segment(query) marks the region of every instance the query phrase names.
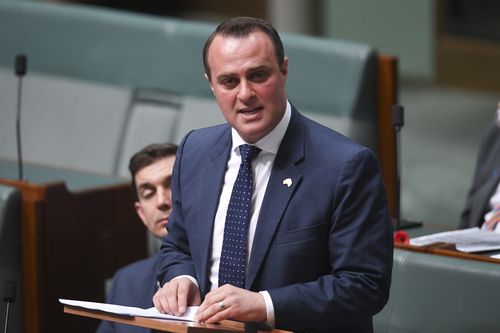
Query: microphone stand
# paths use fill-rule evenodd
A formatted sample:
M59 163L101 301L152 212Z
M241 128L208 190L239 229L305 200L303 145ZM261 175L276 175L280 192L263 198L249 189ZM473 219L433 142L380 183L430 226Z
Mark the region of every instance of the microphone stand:
M394 105L392 108L392 123L396 133L396 157L397 161L396 170L396 192L395 201L396 211L396 215L393 222L393 226L395 223L395 230L399 231L402 229L406 229L421 226L423 222L417 221L412 221L401 218L401 146L400 131L404 124L404 110L403 106L399 105Z
M18 84L17 106L16 121L16 130L17 146L18 160L19 180L22 181L23 179L23 162L22 158L21 137L21 107L22 85L22 77L26 74L27 64L27 57L24 55L17 55L15 61L15 74L19 77Z
M4 327L4 333L7 333L8 327L9 314L10 308L10 304L15 302L15 298L17 285L15 281L10 280L6 280L4 283L4 297L3 299L6 304L6 313Z

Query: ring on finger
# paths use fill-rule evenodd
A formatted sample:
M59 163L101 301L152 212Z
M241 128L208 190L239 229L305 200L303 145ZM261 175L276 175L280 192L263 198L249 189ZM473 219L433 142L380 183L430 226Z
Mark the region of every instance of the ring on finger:
M225 306L224 301L221 301L217 303L219 308L220 311L221 309L221 311L225 309Z

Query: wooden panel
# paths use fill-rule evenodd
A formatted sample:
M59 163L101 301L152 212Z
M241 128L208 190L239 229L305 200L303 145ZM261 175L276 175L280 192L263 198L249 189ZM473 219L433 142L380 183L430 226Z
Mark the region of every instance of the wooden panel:
M104 302L104 280L112 276L117 269L129 263L147 257L146 231L133 209L133 199L128 183L72 193L68 191L64 183L38 184L1 179L0 183L20 188L22 195L21 237L23 277L24 331L29 333L70 332L74 333L93 332L97 328L98 322L63 315L58 299L63 298L81 299Z
M390 216L395 218L397 209L397 169L396 146L396 138L395 131L392 125L392 106L398 103L399 85L397 73L397 58L393 56L380 55L378 61L378 128L379 138L378 145L379 149L378 153L388 198Z
M499 91L500 87L500 43L482 40L460 37L441 35L438 40L438 50L437 54L438 68L438 82L444 84L458 85L464 87Z
M35 184L6 179L0 179L0 184L12 186L18 188L21 192L22 203L21 208L21 252L22 282L21 291L23 299L23 311L24 331L37 333L40 320L39 315L39 292L40 288L38 271L39 263L39 241L37 226L41 207L41 203L45 200L45 193L43 187Z

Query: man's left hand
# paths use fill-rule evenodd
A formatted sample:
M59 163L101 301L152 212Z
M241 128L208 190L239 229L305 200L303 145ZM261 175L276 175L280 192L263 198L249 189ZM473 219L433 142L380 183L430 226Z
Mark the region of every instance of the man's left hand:
M213 323L228 319L246 322L252 321L257 322L265 322L267 319L267 313L264 298L260 293L253 292L227 284L208 293L199 308L195 317L198 322Z

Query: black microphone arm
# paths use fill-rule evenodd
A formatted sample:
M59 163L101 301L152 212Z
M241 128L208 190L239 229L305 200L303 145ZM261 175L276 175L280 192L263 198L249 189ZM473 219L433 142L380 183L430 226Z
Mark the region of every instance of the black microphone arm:
M423 222L417 221L413 221L405 220L401 218L401 144L400 133L401 129L404 125L404 110L403 106L399 105L393 105L392 110L392 124L396 132L396 158L397 162L396 169L396 184L395 207L396 205L395 227L396 231L413 227L421 226Z
M23 179L23 164L22 155L21 132L21 117L22 83L22 77L26 74L27 70L27 59L26 55L21 54L16 56L15 63L15 75L19 77L18 84L17 104L16 123L16 127L17 149L18 158L19 180L22 181Z
M4 333L7 333L9 316L10 304L15 302L16 295L17 283L14 281L10 280L6 280L4 283L4 294L3 299L6 304L6 313L4 327Z

